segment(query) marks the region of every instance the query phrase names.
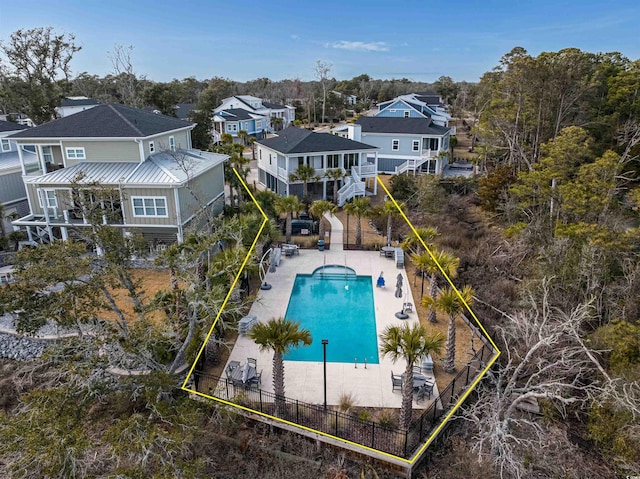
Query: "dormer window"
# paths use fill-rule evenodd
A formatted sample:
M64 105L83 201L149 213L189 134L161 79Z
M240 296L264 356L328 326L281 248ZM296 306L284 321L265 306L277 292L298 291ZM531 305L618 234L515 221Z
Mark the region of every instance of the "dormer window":
M11 151L11 147L10 143L8 139L2 139L1 142L1 146L2 152L4 152Z
M176 151L175 143L175 139L174 136L170 136L169 139L169 147L170 151Z

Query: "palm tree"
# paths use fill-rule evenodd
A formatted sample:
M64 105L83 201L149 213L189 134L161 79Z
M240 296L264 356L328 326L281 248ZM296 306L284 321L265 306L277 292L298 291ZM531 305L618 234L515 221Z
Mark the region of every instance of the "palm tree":
M299 200L296 196L290 196L286 197L281 197L276 200L275 204L276 212L279 214L286 214L286 242L290 243L291 239L291 235L292 229L291 224L292 220L292 216L294 212L298 212L304 209L304 206Z
M328 212L332 214L337 211L337 206L330 202L326 200L319 200L314 202L313 202L309 210L313 216L319 218L319 238L322 239L324 238L325 228L322 218L325 212Z
M439 332L427 335L424 326L416 322L411 325L404 323L400 326L388 326L380 336L381 342L380 350L383 355L388 356L394 361L405 358L406 364L402 389L402 403L400 415L400 427L408 429L411 423L412 415L413 375L413 366L418 359L429 354L439 355L445 340L444 336Z
M443 271L450 279L456 277L460 259L453 255L441 250L433 249L417 256L416 260L412 256L412 261L421 272L423 277L421 291L421 296L424 296L424 275L427 274L430 276L429 282L430 286L429 291L429 297L435 298L437 291L437 275ZM428 313L428 320L434 324L436 321L436 312L432 307Z
M336 169L330 169L326 171L325 176L333 180L333 202L337 204L338 198L338 181L342 179L346 175L340 167Z
M426 297L422 298L422 304L427 307L436 309L449 315L449 321L447 334L446 353L444 363L444 370L448 373L455 372L455 367L456 317L462 313L466 306L472 306L474 292L471 286L466 285L460 292L460 297L454 288L447 288L443 290L438 298Z
M252 160L254 161L256 160L255 151L255 144L257 140L256 137L252 136L253 137L250 137L248 141L250 146L252 150Z
M411 232L402 243L401 246L405 251L410 251L415 254L420 254L422 247L422 243L420 239L427 245L431 245L433 240L438 234L437 228L433 227L422 227L411 231Z
M393 201L385 201L383 205L377 207L375 212L376 216L385 217L387 218L387 246L391 246L392 226L392 221L394 217L401 217L401 211L404 212L407 206L402 202L398 202L399 209Z
M282 128L283 122L283 118L277 117L275 117L271 119L275 131L280 131Z
M303 181L303 191L302 200L307 203L308 199L308 182L313 181L317 179L314 168L308 165L299 165L295 172L289 175L290 181Z
M247 131L245 130L239 130L238 133L238 138L242 140L243 147L247 145L247 141L249 136Z
M272 318L266 323L257 323L251 330L248 336L256 342L260 347L260 351L273 350L274 354L273 359L273 385L276 398L276 414L282 417L285 396L283 355L287 353L290 349L299 347L300 345L309 346L312 342L312 337L310 332L306 329L300 327L300 323L280 317L278 318Z
M357 217L356 230L356 245L362 245L362 235L361 218L369 216L371 214L370 201L368 197L358 197L360 198L355 198L349 203L344 206L344 211L348 213Z

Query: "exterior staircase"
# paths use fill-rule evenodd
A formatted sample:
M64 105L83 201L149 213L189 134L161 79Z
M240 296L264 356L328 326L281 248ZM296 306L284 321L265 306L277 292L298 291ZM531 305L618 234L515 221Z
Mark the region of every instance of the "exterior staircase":
M338 191L338 199L337 203L339 207L343 207L346 202L355 197L360 196L365 196L365 183L361 179L357 171L355 167L351 169L351 175L345 178L345 183Z
M398 175L408 171L415 172L426 162L432 157L427 156L423 156L419 159L410 159L399 165L395 167L395 174Z

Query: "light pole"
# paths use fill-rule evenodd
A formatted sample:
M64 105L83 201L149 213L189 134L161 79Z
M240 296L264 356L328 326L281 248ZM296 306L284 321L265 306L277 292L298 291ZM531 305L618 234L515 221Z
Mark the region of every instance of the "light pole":
M324 376L323 374L324 380L324 408L326 411L327 407L327 383L326 362L327 364L326 348L328 343L328 339L322 339L321 344L322 342L323 348L323 368Z
M348 249L349 240L348 235L349 237L349 213L347 213L346 216L346 234L345 243Z

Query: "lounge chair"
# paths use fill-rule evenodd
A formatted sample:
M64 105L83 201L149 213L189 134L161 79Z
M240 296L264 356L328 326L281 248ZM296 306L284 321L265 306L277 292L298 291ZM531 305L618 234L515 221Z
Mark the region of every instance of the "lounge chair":
M403 379L402 376L396 375L394 375L392 371L391 373L392 383L392 391L396 390L397 389L402 390L403 383Z
M251 365L257 370L257 360L254 358L249 358L248 356L247 361L247 363Z

